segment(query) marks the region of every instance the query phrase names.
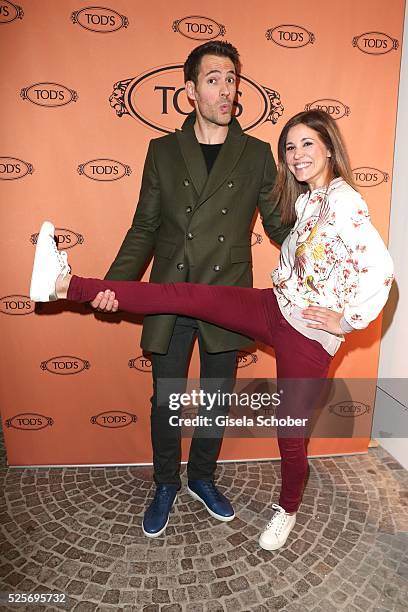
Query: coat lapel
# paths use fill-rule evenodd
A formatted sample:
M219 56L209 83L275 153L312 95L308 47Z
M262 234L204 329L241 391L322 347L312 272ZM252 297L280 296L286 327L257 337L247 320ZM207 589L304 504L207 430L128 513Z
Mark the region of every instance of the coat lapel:
M193 183L199 197L202 192L208 177L205 161L199 144L196 138L194 131L195 114L193 111L187 118L182 127L182 130L176 130L176 134L183 158Z
M238 162L243 152L248 138L244 133L237 120L233 118L229 127L227 137L222 147L214 165L209 175L208 174L203 154L194 133L195 111L186 118L181 130L176 130L176 134L182 154L197 193L199 197L197 205L199 206L205 202L220 186L229 176Z
M241 157L247 142L248 137L244 133L237 120L233 118L229 127L227 137L220 151L199 198L199 206L205 202L228 178Z

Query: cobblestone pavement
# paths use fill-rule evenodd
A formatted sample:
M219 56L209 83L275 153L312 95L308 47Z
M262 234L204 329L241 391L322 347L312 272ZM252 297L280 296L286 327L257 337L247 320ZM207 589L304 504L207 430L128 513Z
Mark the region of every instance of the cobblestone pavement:
M144 538L140 526L143 510L152 492L150 468L120 467L115 468L7 469L2 455L1 478L4 494L1 504L1 592L66 592L66 603L59 608L48 605L5 606L4 610L49 610L153 612L287 611L346 612L407 610L408 556L407 516L408 494L408 473L380 447L364 455L310 460L310 476L295 528L284 549L273 553L258 548L257 536L270 517L269 505L278 498L280 462L263 462L220 464L218 470L218 482L234 503L238 518L230 523L218 523L184 492L180 493L165 536L155 539Z

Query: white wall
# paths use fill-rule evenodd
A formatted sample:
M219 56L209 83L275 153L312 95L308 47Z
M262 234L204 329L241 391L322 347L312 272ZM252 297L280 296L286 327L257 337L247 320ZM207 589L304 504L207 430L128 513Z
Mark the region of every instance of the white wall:
M381 344L378 387L383 390L378 393L376 405L376 415L389 426L384 431L395 431L395 424L399 422L406 433L408 426L408 258L408 11L406 8L404 30L404 37L398 107L395 154L393 176L389 244L389 249L394 260L396 281L392 289L389 301L384 311L383 336ZM381 444L388 451L408 470L408 438L378 438Z

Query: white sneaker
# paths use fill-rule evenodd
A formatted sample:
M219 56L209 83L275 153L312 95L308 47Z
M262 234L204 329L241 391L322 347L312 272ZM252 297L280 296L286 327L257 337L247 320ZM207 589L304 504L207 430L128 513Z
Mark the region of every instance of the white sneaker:
M45 302L57 300L55 286L58 276L62 275L64 276L70 272L70 268L67 261L67 254L63 251L58 251L57 245L54 236L54 225L46 220L41 227L37 240L30 290L30 299L36 302Z
M276 511L274 515L259 538L259 543L262 548L269 551L281 548L285 543L296 522L296 514L291 515L285 512L283 508L277 504L272 504L272 508Z

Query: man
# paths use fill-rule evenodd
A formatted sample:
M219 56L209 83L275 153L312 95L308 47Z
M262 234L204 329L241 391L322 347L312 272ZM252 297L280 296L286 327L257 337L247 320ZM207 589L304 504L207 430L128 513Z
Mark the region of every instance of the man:
M281 244L290 229L281 225L278 209L270 196L276 170L269 145L245 134L232 114L240 65L238 52L232 45L223 41L211 41L194 49L184 64L185 91L195 110L186 119L181 129L150 142L145 164L139 200L132 224L114 261L106 275L107 279L131 280L139 278L152 254L154 259L150 280L154 282L188 282L252 287L252 272L250 238L252 221L258 205L265 230L270 238ZM159 406L157 394L159 379L181 379L186 376L193 341L196 335L199 341L202 385L208 387L213 379L232 380L235 374L237 350L249 344L248 338L207 323L173 315L158 315L145 317L141 344L143 349L151 353L154 393L152 400L151 429L156 493L143 518L143 532L150 537L157 537L165 530L180 483L180 432L168 426L168 406ZM235 513L228 499L214 485L214 472L223 434L205 438L197 429L192 439L187 469L189 493L206 507L211 516L222 521L233 520ZM99 294L92 304L98 310L110 311L113 307Z

